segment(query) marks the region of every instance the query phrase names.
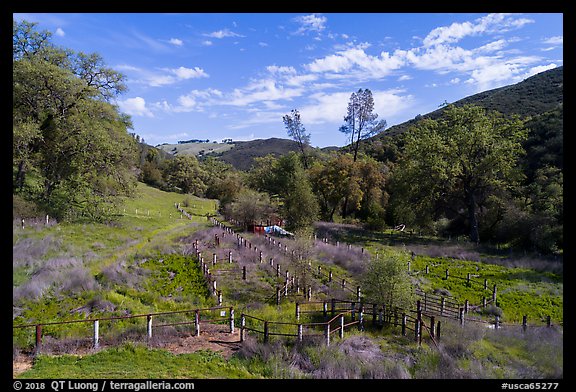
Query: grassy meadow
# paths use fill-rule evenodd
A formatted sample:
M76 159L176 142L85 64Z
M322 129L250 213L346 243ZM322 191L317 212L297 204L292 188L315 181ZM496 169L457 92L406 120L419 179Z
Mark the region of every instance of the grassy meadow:
M90 348L92 323L76 323L63 326L45 326L43 332L45 351L35 357L32 368L19 374L18 378L476 378L563 378L563 278L561 270L507 259L497 263L487 262L462 248L458 258L423 251L423 245L442 246L438 240L412 236L412 242L389 238L391 234L360 231L342 225L324 224L317 228L318 238L329 237L328 245L318 240L315 245L281 238L291 248L302 248L313 272L320 267L325 274L320 277L308 272L301 287L311 286L314 301L352 297L366 265L373 257L416 252L410 263L411 280L425 292L440 292L461 304L467 299L476 306L483 296L490 297L494 283L498 288L498 306L504 328L496 331L481 324L469 323L463 328L455 321L443 321L443 335L438 347L424 339L421 347L409 336L402 336L399 327L386 326L382 329L347 330L344 339L334 338L330 347L312 340L299 343L293 338L274 336L269 344L264 344L261 337L250 333L240 349L229 358L207 350L176 355L162 348L147 346L145 317L101 322L101 338L111 344L98 350ZM243 312L268 321L295 323L295 301L305 302L304 297L287 297L277 306L275 302L275 290L284 280L275 274L275 265L294 270L302 265L280 249L267 247L262 236L244 234L254 245L265 252L262 264L254 249L236 248L236 235L221 236L221 245L215 249L211 244L221 229L213 228L206 216L215 214L215 201L161 191L139 183L137 198L127 200L115 223L107 224L61 224L28 221L24 229L15 221L13 233L13 325L182 310L216 305L216 299L209 292L190 245L197 239L208 263L216 253L218 263L210 268L218 283L226 306L234 306L236 318ZM34 329L13 329L13 359L29 354L34 345ZM176 314L163 317L162 322L175 324L190 321L190 315ZM158 337L171 339L190 326L166 328ZM174 204L179 202L193 219L181 218ZM274 332L294 333L293 327L276 324ZM530 328L524 333L519 325L526 314ZM553 328L543 327L546 315L552 318ZM303 314L300 322L319 321L313 317ZM233 251L234 263L226 263L228 251ZM247 325L258 329L258 322L247 320ZM340 288L341 279L346 279L348 290ZM247 280L241 279L242 267L246 267ZM465 277L471 273L473 284L467 285ZM489 290L484 290L481 281L488 279ZM328 270L334 274L333 282L327 280ZM473 314L489 320L490 314ZM447 268L451 278L444 279Z

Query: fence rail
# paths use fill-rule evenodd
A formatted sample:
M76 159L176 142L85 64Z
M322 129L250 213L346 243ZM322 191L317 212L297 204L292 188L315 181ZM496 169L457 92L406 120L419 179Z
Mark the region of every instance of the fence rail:
M72 320L56 322L48 322L13 325L13 329L35 328L35 339L34 350L36 354L42 350L43 328L47 326L54 326L74 324L93 324L93 332L92 339L94 348L100 347L100 321L107 321L122 320L140 318L146 318L146 335L147 339L151 339L153 335L153 328L160 328L164 327L195 324L194 334L200 337L201 329L201 323L228 323L231 334L234 332L234 307L215 306L215 307L190 309L177 311L161 312L133 315L103 317L79 320ZM194 314L194 321L177 321L161 324L153 324L153 318L162 316L184 314ZM221 311L223 310L229 310L228 316L217 316L209 315L213 318L201 317L201 312L208 312Z

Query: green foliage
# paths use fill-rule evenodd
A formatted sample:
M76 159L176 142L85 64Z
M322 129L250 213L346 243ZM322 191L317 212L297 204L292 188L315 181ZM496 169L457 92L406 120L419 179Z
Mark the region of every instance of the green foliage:
M193 194L200 197L204 196L207 187L203 179L207 176L200 166L197 159L193 156L188 155L186 156L179 156L169 161L165 162L165 168L163 172L164 178L168 189L180 191L180 192Z
M115 207L116 195L130 195L135 185L133 174L129 171L135 162L136 145L126 131L130 121L108 101L125 90L124 76L106 67L100 55L79 53L57 48L50 43L50 33L36 31L35 25L27 22L13 23L13 140L14 192L27 192L26 199L35 200L52 216L62 219L76 219L103 220L108 218L110 209ZM37 189L26 187L27 175L33 172L39 175L41 187Z
M393 173L394 187L394 206L400 212L414 211L405 217L411 219L422 216L429 222L438 217L433 215L436 210L448 211L453 214L463 212L462 216L466 220L471 242L479 242L478 211L488 196L502 189L507 189L519 180L518 159L524 152L521 144L527 134L520 119L504 119L497 113L485 113L483 108L476 106L457 107L450 105L444 111L445 117L439 121L426 119L421 121L406 134L404 152Z
M200 297L207 298L210 294L201 270L197 262L191 257L173 254L161 255L156 258L145 261L142 266L151 270L154 272L147 286L147 289L164 297L182 296L187 297Z
M131 378L143 380L150 379L177 379L222 378L241 379L250 378L262 378L262 374L258 371L263 367L261 363L247 364L234 358L230 360L223 358L220 354L205 350L193 353L176 355L163 350L147 348L143 346L131 344L125 344L119 347L103 350L95 354L85 356L80 358L74 355L52 356L41 355L36 359L34 368L22 374L17 378L26 379L47 379L60 378L81 379L85 378L96 379L124 379Z
M361 279L362 285L366 297L369 302L382 303L391 306L409 309L414 302L414 288L410 281L406 267L409 260L409 256L406 252L388 251L383 254L377 259L371 260L366 270Z

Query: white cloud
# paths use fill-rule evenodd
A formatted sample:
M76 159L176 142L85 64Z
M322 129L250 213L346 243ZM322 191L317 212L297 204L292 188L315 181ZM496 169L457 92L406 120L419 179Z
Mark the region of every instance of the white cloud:
M176 69L170 69L169 71L175 74L177 78L181 80L185 80L195 78L205 78L209 76L204 70L198 67L188 68L182 66Z
M329 73L325 77L337 78L354 77L364 80L373 79L378 79L388 75L394 70L398 69L405 64L406 51L396 50L392 55L387 52L381 52L379 56L373 56L368 54L364 51L364 47L356 47L336 52L336 54L327 56L316 60L305 66L310 71L316 73Z
M329 94L322 92L310 95L311 103L302 107L300 110L302 121L306 124L318 124L331 123L336 126L344 123L344 117L347 111L347 107L351 94L348 92L337 92ZM374 113L378 114L378 120L386 120L390 125L390 118L401 114L401 112L409 108L413 105L414 98L410 95L401 95L405 91L398 89L391 90L372 91L374 102Z
M544 43L554 45L562 45L563 43L563 36L553 36L555 37L550 37L543 40L541 41Z
M203 40L201 44L204 46L209 46L213 45L213 42L209 40L205 40L204 42Z
M160 110L171 113L192 112L200 112L204 111L206 107L215 104L222 98L223 94L220 90L210 88L205 90L193 90L184 95L180 95L177 99L177 105L172 105L165 101L155 103L154 107Z
M176 46L181 46L183 45L183 41L179 39L175 38L172 38L168 41L172 44Z
M264 101L271 101L289 99L303 95L304 90L301 88L285 88L281 85L277 85L276 81L272 79L262 79L260 80L254 81L243 89L234 89L232 93L227 96L227 99L222 102L222 104L237 106L243 106Z
M219 39L231 37L244 37L243 35L233 32L228 29L223 29L221 30L215 31L210 33L204 34L203 35L207 37L215 38Z
M396 80L399 81L404 81L413 79L410 75L406 75L406 74L401 76Z
M136 97L132 98L129 98L125 100L117 102L120 108L124 112L130 115L148 117L154 117L153 113L146 107L146 103L144 98L140 97Z
M65 33L63 29L59 27L58 27L55 32L55 35L59 36L60 37L66 36L65 35Z
M265 47L270 46L265 42L259 42L258 45L262 47Z
M160 87L173 84L183 80L198 78L206 78L210 76L203 69L198 67L190 68L184 67L182 66L178 68L161 68L162 73L156 72L125 64L121 64L115 68L136 74L134 82L147 85L151 87Z
M495 41L494 41L482 46L475 49L474 52L478 53L499 51L504 48L507 44L506 40L502 39L499 40Z
M293 18L293 22L294 21L300 24L299 29L294 34L304 34L307 32L320 32L325 29L325 25L327 21L327 17L315 14L308 15L300 16Z
M533 20L524 18L516 18L507 14L490 14L486 16L477 19L473 22L453 23L449 26L444 26L433 29L424 39L423 43L425 47L437 45L455 43L467 36L473 36L485 33L500 33L519 28L528 23L533 23Z

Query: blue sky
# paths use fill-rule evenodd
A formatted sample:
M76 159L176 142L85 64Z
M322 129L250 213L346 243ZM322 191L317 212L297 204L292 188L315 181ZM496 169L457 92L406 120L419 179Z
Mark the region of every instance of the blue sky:
M281 117L294 109L300 110L302 123L311 135L311 144L318 147L346 145L346 136L339 131L351 93L366 87L373 92L378 119L385 119L389 127L434 110L446 101L451 102L482 91L519 82L537 73L563 65L563 13L522 14L418 13L181 13L38 13L34 14L14 14L14 19L38 22L39 28L52 31L55 44L78 51L100 54L108 66L126 75L128 91L116 99L120 110L131 115L135 132L152 145L190 139L247 140L275 137L288 138Z

